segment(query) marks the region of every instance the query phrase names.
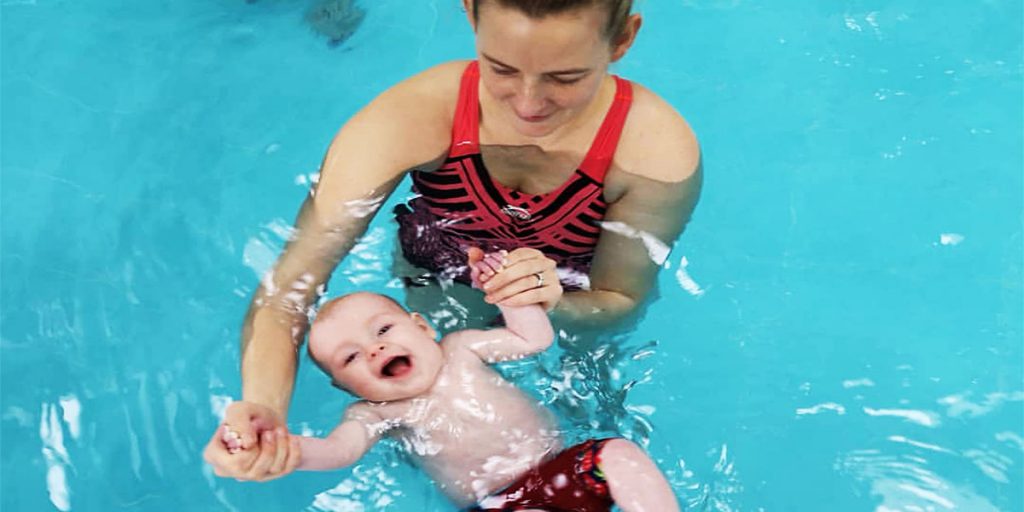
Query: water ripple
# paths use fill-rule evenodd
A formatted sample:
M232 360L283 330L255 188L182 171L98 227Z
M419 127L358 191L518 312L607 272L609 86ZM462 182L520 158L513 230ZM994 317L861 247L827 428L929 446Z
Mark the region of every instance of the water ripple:
M67 511L71 509L65 466L71 466L70 458L64 445L63 430L58 416L57 405L44 403L42 409L40 425L40 437L43 443L42 452L47 464L47 471L46 482L50 501L56 508L62 511Z
M898 455L884 454L877 450L856 450L845 455L837 464L839 472L852 474L857 480L869 482L872 494L881 498L883 502L874 510L881 512L904 510L934 510L938 508L949 510L967 510L979 512L996 512L999 508L969 489L959 487L929 469L927 461L920 457L904 454Z

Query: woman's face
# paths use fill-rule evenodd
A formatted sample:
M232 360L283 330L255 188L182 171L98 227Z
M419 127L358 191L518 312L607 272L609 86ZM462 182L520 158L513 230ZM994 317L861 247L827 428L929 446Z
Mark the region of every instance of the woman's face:
M535 20L517 10L506 8L493 1L480 3L476 26L476 38L480 64L481 79L486 90L499 104L504 118L518 133L530 137L544 137L564 125L590 104L598 90L612 57L612 48L603 34L608 15L598 7L580 9Z

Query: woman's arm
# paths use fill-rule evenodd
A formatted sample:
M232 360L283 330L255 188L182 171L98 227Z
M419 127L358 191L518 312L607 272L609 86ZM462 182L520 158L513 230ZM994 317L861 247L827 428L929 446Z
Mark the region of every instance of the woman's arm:
M688 222L698 201L702 182L702 170L700 149L695 135L683 118L667 103L645 88L636 85L634 103L622 135L613 166L606 176L604 195L609 203L590 273L590 290L566 293L558 304L554 314L568 320L586 320L588 324L606 324L619 321L633 312L644 300L653 286L659 269L665 263L672 246Z
M284 428L297 369L298 351L308 327L308 312L317 299L334 268L357 242L374 215L408 170L433 168L440 164L450 142L451 117L457 95L458 77L465 63L449 63L429 70L389 89L354 116L342 127L332 142L321 167L319 182L303 203L291 238L273 267L262 280L253 298L242 329L241 371L243 400L266 407L250 422L234 426L243 439L257 439L263 429L252 426L262 424L269 428ZM237 464L221 443L211 443L210 462L220 476L253 479L251 470Z
M590 290L565 293L553 311L557 317L574 321L585 321L589 324L608 324L618 321L632 313L650 292L659 269L665 262L672 245L684 228L698 200L701 182L701 169L699 163L686 178L676 182L666 182L635 176L627 177L632 183L622 197L610 206L602 225L603 229L596 249L590 275Z
M323 162L319 181L301 208L292 237L273 268L264 278L253 299L243 327L242 360L243 400L264 404L286 419L297 363L297 354L308 325L308 310L313 305L334 268L356 243L379 208L408 170L431 168L439 165L449 144L451 120L449 103L455 104L458 70L447 64L423 73L385 92L346 123L334 139Z
M672 245L684 228L699 198L702 178L700 151L695 136L683 119L668 105L647 90L637 87L637 98L623 134L612 169L606 176L604 195L609 203L590 273L590 290L563 293L555 281L554 261L535 249L523 248L510 252L506 270L487 280L484 286L488 302L514 306L542 303L559 319L601 326L619 321L633 312L649 293Z
M604 196L608 204L590 272L590 291L567 293L558 304L556 315L569 319L587 319L588 324L605 324L616 322L634 312L653 288L658 269L664 265L674 244L688 221L699 199L702 174L699 144L690 127L669 103L644 87L634 83L634 103L615 154L614 164L605 177Z

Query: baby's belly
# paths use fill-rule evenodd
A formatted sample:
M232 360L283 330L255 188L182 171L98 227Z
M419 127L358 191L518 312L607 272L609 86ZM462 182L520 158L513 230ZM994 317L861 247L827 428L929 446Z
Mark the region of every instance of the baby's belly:
M528 411L507 411L494 424L469 421L449 423L442 429L409 433L404 441L421 466L447 496L462 506L473 503L506 487L526 472L561 449L561 439L547 411L537 411L531 407Z
M434 455L418 456L420 465L436 483L439 489L460 506L470 505L508 486L529 470L537 466L561 448L559 438L552 438L550 432L543 436L538 434L529 439L519 439L502 446L503 440L492 437L488 443L470 442L453 445Z

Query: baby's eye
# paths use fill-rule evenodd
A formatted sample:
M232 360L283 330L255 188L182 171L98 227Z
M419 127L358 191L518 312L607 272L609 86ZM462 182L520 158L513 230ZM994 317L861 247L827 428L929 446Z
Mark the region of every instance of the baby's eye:
M346 357L343 363L343 365L347 366L349 364L354 361L357 355L356 353L352 353Z
M383 326L378 330L377 335L381 336L388 332L392 326L391 324L388 324Z

